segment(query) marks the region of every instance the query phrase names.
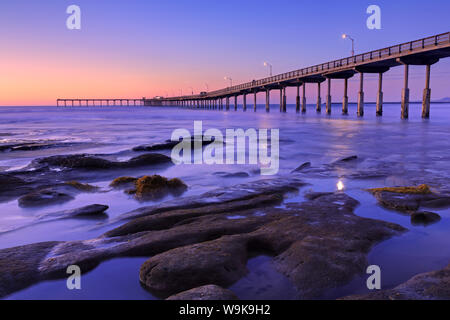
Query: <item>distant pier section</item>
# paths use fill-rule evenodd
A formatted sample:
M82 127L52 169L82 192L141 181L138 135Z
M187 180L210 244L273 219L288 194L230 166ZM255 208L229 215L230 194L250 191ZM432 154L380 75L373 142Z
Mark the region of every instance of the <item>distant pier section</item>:
M162 106L164 101L162 97L157 97L148 99L144 97L139 99L128 99L130 98L114 99L109 98L101 99L87 99L73 98L57 99L57 106L60 107L90 106Z

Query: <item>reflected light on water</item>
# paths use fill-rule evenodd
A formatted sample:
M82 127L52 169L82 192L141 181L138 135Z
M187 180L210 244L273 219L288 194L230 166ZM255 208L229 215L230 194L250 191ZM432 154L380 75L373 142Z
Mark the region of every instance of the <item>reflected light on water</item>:
M344 185L342 181L340 179L337 184L337 188L339 192L340 191L344 190Z

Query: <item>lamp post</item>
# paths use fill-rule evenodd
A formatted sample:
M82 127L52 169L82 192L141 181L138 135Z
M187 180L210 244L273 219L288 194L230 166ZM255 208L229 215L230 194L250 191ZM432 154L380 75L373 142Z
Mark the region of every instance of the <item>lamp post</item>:
M194 95L193 88L192 87L188 87L191 89L191 94Z
M266 62L264 62L264 66L267 67L269 67L269 75L272 76L272 65L270 63Z
M352 42L352 56L356 55L355 54L354 45L354 40L351 36L347 34L343 34L342 37L344 39L350 39Z
M232 82L232 78L228 77L224 77L224 80L226 80L230 81L230 87L234 86L233 85Z
M206 91L209 92L209 85L206 83L205 82Z

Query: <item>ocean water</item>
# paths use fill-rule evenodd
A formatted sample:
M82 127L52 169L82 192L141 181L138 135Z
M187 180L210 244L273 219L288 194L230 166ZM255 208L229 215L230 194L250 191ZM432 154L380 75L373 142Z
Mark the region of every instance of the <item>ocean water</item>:
M382 268L382 288L390 288L405 281L415 274L444 267L450 262L450 209L435 210L443 219L438 223L425 227L411 225L409 217L380 207L374 198L363 189L373 187L414 184L424 182L440 187L450 178L450 104L431 104L431 120L420 119L421 104L410 104L410 120L400 120L400 104L385 104L383 117L375 117L375 105L366 105L364 118L356 117L356 105L350 104L348 116L341 116L340 105L333 105L332 115L316 114L314 105L309 105L307 114L296 114L293 105L288 106L288 113L279 113L279 105L272 105L270 114L260 105L256 114L249 105L247 112L230 110L185 110L180 108L142 107L0 107L0 145L24 142L47 142L72 143L68 146L31 151L0 152L0 171L9 171L25 167L35 158L59 154L87 153L102 154L116 154L118 160L125 160L131 156L126 151L138 145L162 142L170 138L174 129L183 128L193 132L194 121L203 121L203 129L216 128L222 130L235 128L280 129L280 167L277 177L287 175L302 163L309 161L314 166L325 164L347 156L357 155L363 168L373 165L400 166L402 170L386 178L356 179L308 175L301 177L311 185L301 189L298 195L290 195L285 201L302 201L304 191L334 191L338 180L342 181L348 194L362 203L355 211L358 215L397 223L409 229L404 235L382 242L373 248L368 257L369 264L377 264ZM8 299L156 299L141 287L138 280L138 268L147 257L115 259L105 262L82 278L84 288L79 291L67 291L65 280L46 281L10 295ZM129 170L119 175L160 174L167 177L179 177L190 187L183 196L199 194L210 190L268 177L260 175L258 165L202 165L190 164L152 170ZM149 203L142 204L120 191L111 190L108 186L116 174L111 172L111 176L90 177L88 182L101 187L104 192L79 194L74 200L64 204L35 209L20 208L15 200L0 203L0 227L30 220L39 214L75 208L89 204L97 203L109 205L108 214L111 218ZM59 240L78 240L96 237L112 227L98 229L96 221L71 219L39 224L0 235L0 249L42 241ZM243 299L284 299L295 298L288 281L273 268L268 257L260 256L249 260L249 274L231 287ZM323 298L335 298L347 294L366 292L366 275L358 275L351 283L326 293ZM214 172L249 172L249 177L220 178ZM171 151L161 151L168 155ZM350 173L343 170L342 175Z

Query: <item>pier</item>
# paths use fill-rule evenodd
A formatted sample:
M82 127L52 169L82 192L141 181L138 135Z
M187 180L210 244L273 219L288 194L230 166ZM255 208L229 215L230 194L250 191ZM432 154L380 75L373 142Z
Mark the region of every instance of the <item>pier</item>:
M130 101L137 102L146 106L172 106L207 109L230 110L230 98L233 103L233 110L238 111L237 101L239 96L243 97L243 111L247 111L247 95L253 95L253 111L256 111L257 94L263 92L265 96L265 111L270 113L270 95L272 90L278 90L280 94L280 112L286 112L287 99L286 94L286 87L296 87L296 112L307 113L307 103L305 93L306 86L317 86L317 98L315 110L318 114L322 112L322 85L325 81L327 86L325 101L325 114L331 114L331 89L334 81L344 81L344 89L342 101L342 114L348 114L348 80L356 75L359 79L359 89L357 97L357 116L364 117L364 74L378 74L378 82L376 108L376 116L383 116L383 75L392 68L399 67L404 68L404 78L401 96L401 106L400 115L402 119L407 119L409 115L409 66L414 65L424 66L424 85L422 105L422 118L429 118L430 114L431 89L430 82L431 66L436 64L439 60L450 56L450 32L445 33L368 52L273 76L209 92L204 92L198 95L189 95L149 99L58 99L57 104L72 105L84 102L88 105L90 103L117 103L129 105Z
M58 107L62 106L66 107L83 106L162 106L163 102L161 98L147 99L145 97L138 99L129 99L125 98L119 99L121 98L115 99L108 98L102 99L87 99L73 98L57 99L57 105Z

